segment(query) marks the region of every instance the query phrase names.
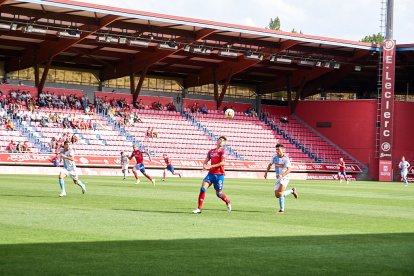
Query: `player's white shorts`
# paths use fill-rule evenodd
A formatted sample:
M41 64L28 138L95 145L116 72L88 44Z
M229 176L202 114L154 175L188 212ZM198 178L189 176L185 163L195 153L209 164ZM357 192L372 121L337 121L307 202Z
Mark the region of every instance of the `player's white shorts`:
M78 180L78 175L76 171L68 171L67 169L63 168L60 171L60 173L64 174L68 176L74 180Z
M122 170L128 170L129 164L125 164L123 165L122 166Z
M409 171L401 171L401 177L403 178L407 178L408 172Z
M274 184L274 189L275 191L279 189L280 185L284 186L285 188L287 187L289 182L289 178L285 177L283 178L276 179L275 186Z

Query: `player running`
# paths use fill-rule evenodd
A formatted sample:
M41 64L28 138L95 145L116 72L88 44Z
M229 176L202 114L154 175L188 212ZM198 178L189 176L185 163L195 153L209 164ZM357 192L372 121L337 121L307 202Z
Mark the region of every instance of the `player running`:
M223 147L227 141L226 137L222 136L217 140L217 147L209 151L205 160L203 164L203 170L209 170L208 174L203 180L200 191L198 199L198 208L193 211L194 214L198 214L202 212L202 207L206 193L206 190L213 184L216 191L216 195L222 200L226 203L228 212L231 212L231 206L230 201L227 197L222 191L224 183L224 177L225 173L224 168L226 156L225 151ZM211 159L211 165L207 164Z
M153 186L155 186L155 179L154 179L145 172L145 167L143 163L144 161L143 155L144 153L148 155L150 161L151 161L151 157L148 152L140 151L136 145L133 146L133 151L129 157L127 158L130 160L134 157L136 161L136 165L133 167L132 171L134 175L136 180L136 184L140 183L137 170L141 171L142 174L148 179L152 182Z
M291 194L296 198L298 198L298 194L295 188L289 190L285 190L289 182L289 174L292 170L292 166L290 161L288 157L284 155L284 146L281 144L276 144L276 155L274 155L268 166L264 175L264 178L267 179L267 175L273 164L275 165L276 181L274 187L275 197L279 199L279 204L280 206L279 213L284 213L284 205L285 197Z
M171 161L167 155L168 154L163 154L164 161L166 165L166 166L164 170L162 181L165 181L166 177L167 170L168 171L169 171L174 175L178 175L181 179L181 174L174 171L174 167L172 166Z
M339 183L342 183L342 177L346 180L346 184L349 184L349 181L347 177L345 169L346 169L346 166L344 161L343 158L339 158L338 169L339 167L338 174Z
M62 197L66 196L65 184L64 179L67 176L71 177L75 185L81 186L79 187L81 188L83 195L86 191L86 186L79 180L78 175L76 171L76 167L74 159L74 151L71 147L71 143L69 141L65 141L64 143L64 147L61 151L61 158L63 161L63 167L60 172L59 177L59 184L61 188L61 192L59 196Z
M129 159L127 155L122 152L121 153L121 164L123 176L123 180L127 179L126 178L127 171L129 173L128 167L129 165Z
M404 156L402 156L401 161L399 164L400 171L402 180L403 181L405 186L408 186L407 173L408 175L408 169L410 166L410 164L406 161Z

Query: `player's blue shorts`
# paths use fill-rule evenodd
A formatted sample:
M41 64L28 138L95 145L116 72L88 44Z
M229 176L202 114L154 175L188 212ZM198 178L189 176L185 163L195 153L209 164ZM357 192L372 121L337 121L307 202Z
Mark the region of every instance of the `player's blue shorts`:
M166 167L166 169L173 173L174 173L174 167L171 165L170 165Z
M338 171L339 176L340 175L344 175L342 176L346 177L346 172Z
M135 170L140 170L143 174L145 171L145 167L143 163L138 163L140 164L137 164L134 166Z
M224 181L224 175L220 174L214 174L208 173L208 175L202 180L205 182L207 182L214 185L214 189L217 191L221 190L223 189Z

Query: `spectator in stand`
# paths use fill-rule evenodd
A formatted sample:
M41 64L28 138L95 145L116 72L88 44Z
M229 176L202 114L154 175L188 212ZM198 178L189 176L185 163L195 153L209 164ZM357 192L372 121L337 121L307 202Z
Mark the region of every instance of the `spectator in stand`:
M139 109L145 109L145 106L142 99L138 99L140 100L136 103L136 108Z
M53 152L57 147L57 141L55 137L52 137L50 142L49 145L50 148Z
M172 103L168 103L166 106L167 110L170 111L176 111L176 106Z
M22 153L23 152L23 148L21 142L19 142L21 141L17 142L16 147L16 152L18 153Z
M47 127L47 122L46 117L43 116L41 120L40 121L40 125L43 127Z
M74 133L71 138L70 139L70 140L72 144L73 145L77 144L79 139L78 138Z
M6 130L10 130L13 131L15 127L14 126L13 122L9 119L6 121L6 125L5 128Z
M158 138L158 132L155 130L153 129L155 128L151 128L152 138Z
M223 112L227 112L225 111L229 108L226 106L223 107Z
M138 115L139 114L135 112L133 115L133 122L135 123L139 123L137 122L142 123L142 121Z
M2 107L0 107L0 119L6 118L6 114L7 114L5 109Z
M253 107L252 106L250 107L245 111L245 115L253 117L257 117L257 113Z
M203 114L208 114L208 112L206 104L203 104L201 111Z
M194 103L191 107L190 109L192 113L196 113L200 112L200 108L198 104L199 103Z
M283 116L280 118L280 122L284 123L288 123L288 119L287 116Z
M22 146L22 152L27 153L31 151L29 147L29 145L28 141L25 141Z
M146 132L146 137L148 138L152 138L153 136L151 127L148 127L147 131Z
M157 110L162 110L162 104L158 101L154 102L153 101L152 108L152 109Z
M6 150L10 153L17 153L16 145L14 141L12 139L11 141L6 148Z

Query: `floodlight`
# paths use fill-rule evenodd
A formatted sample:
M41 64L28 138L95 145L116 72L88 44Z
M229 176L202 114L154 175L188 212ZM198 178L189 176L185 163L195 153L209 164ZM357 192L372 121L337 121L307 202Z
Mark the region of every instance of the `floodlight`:
M15 23L10 24L4 23L0 23L0 29L9 30L16 30L17 28L17 24Z
M263 54L259 53L256 53L249 50L249 51L246 52L245 55L246 58L251 59L263 60L264 57Z
M129 40L128 43L131 46L146 47L150 46L149 45L149 42L141 40Z
M211 50L208 48L204 46L202 47L197 47L192 49L193 54L194 53L203 54L207 55L211 53Z
M127 42L127 38L125 37L119 37L119 44L126 44Z
M355 65L354 70L359 72L360 70L361 72L362 68L361 66L356 66Z
M297 63L300 65L305 66L314 66L315 64L315 62L314 61L306 60L301 60Z
M270 60L270 61L279 63L290 64L292 63L292 59L291 59L287 57L282 57L272 56Z
M25 26L22 30L24 31L22 32L29 33L39 34L43 35L47 33L47 30L46 29L36 28L32 25L29 25Z
M59 31L57 32L57 36L60 37L75 39L79 39L80 37L80 33L73 30L71 31L65 30L67 31Z
M171 50L176 50L178 49L178 45L174 42L165 42L167 43L163 43L159 44L159 48Z
M238 55L238 53L236 52L234 52L227 50L223 51L221 51L220 50L219 55L229 57L237 57Z

